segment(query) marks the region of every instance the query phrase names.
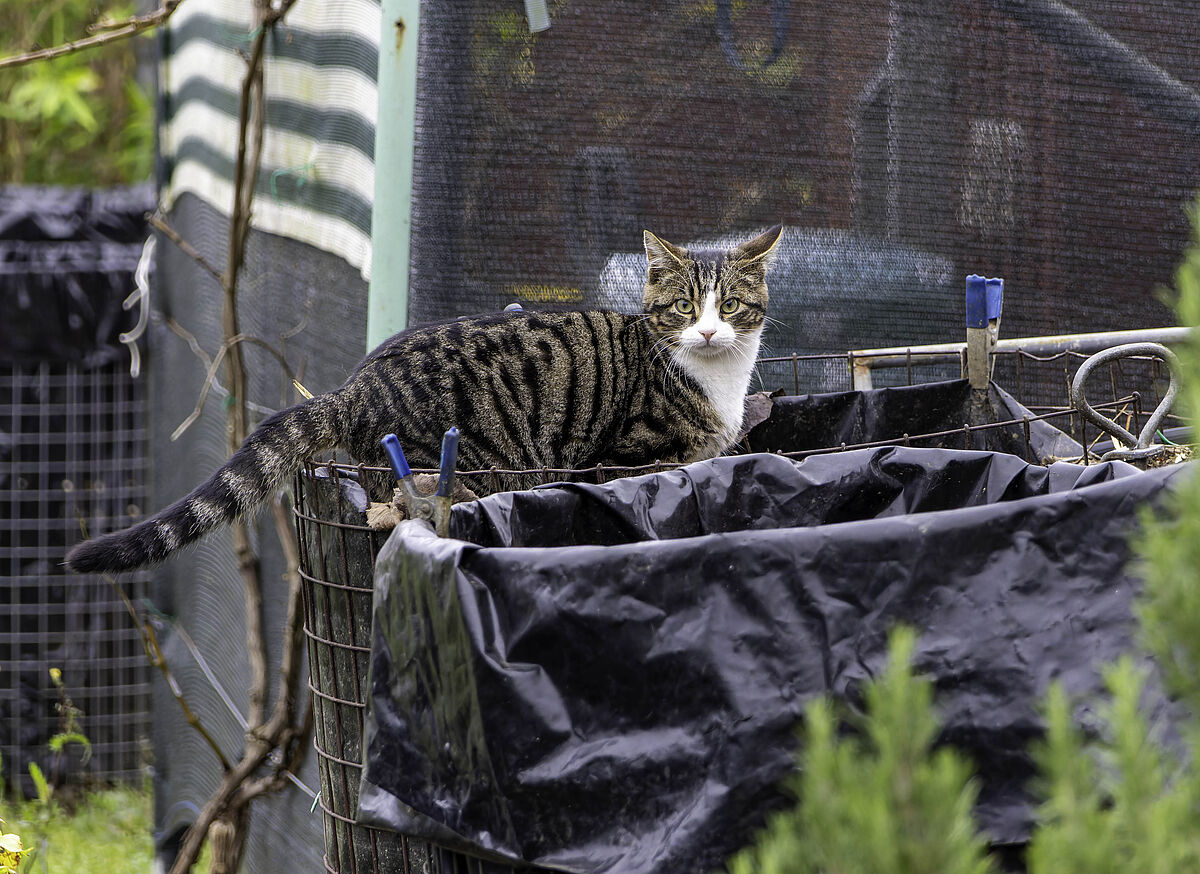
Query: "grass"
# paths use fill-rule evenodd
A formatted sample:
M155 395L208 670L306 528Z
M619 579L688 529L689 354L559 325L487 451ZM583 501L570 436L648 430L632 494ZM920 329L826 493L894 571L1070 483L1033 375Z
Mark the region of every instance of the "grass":
M154 855L152 835L152 796L149 788L115 787L96 790L80 796L68 805L52 800L47 805L37 801L0 801L0 819L5 820L5 831L19 833L25 848L37 848L33 864L28 870L33 874L104 874L152 870Z

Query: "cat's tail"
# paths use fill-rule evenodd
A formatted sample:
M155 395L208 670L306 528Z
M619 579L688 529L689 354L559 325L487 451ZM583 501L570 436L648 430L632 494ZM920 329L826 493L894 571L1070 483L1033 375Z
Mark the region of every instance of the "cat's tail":
M76 573L120 572L161 561L180 548L195 541L216 528L254 511L287 482L307 457L344 442L342 433L343 409L337 393L315 397L268 417L217 472L185 497L146 520L125 530L88 540L74 547L66 556L66 565Z

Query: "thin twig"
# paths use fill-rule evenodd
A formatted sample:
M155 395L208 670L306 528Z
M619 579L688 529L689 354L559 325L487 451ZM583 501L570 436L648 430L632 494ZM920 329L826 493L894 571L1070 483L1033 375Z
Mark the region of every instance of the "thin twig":
M126 593L109 574L105 574L104 579L119 596L124 603L139 632L145 652L151 664L159 670L182 710L186 721L198 732L215 754L224 770L228 771L232 766L215 740L205 728L189 705L163 654L152 625L147 620L143 621Z
M248 437L247 376L240 346L227 340L240 335L237 295L238 281L245 258L251 222L253 196L259 167L265 122L263 100L263 58L270 27L267 20L271 9L268 0L255 0L256 27L239 101L239 118L227 265L223 279L224 300L222 323L228 353L225 357L227 381L233 402L227 409L228 424L227 433L228 451L231 456ZM252 547L247 524L239 519L232 529L234 549L244 587L250 681L248 715L252 730L263 723L269 680L262 629L262 597L258 558Z
M208 360L207 369L201 391L193 410L188 416L172 433L169 440L176 441L200 416L216 376L217 371L230 349L242 343L248 343L261 347L274 356L291 382L295 384L297 380L292 370L281 353L270 344L260 338L239 334L223 344L216 357ZM168 319L168 324L178 334L188 340L190 345L194 342L193 351L203 359L207 359L207 354L200 348L193 335L172 319Z
M203 362L206 368L210 367L212 363L212 359L207 352L203 350L194 334L186 328L171 316L167 316L165 321L168 327L178 336L185 340L194 354Z
M290 382L297 382L297 378L282 352L266 341L258 337L247 335L240 335L229 341L231 344L240 343L248 343L263 349L272 355L277 361Z
M218 788L204 805L196 819L189 828L178 853L170 870L170 874L187 874L195 861L211 824L230 807L230 802L242 784L249 779L267 759L273 747L261 742L250 742L239 762L226 772Z
M286 566L285 575L288 581L289 590L279 675L279 691L276 697L274 712L262 733L271 738L294 721L301 662L301 647L304 617L303 610L301 577L299 571L300 557L294 529L282 501L278 498L270 503L276 532L284 554Z
M175 441L198 419L202 411L217 370L225 357L230 346L225 343L210 364L206 373L200 394L192 413L171 433L169 440Z
M222 274L194 247L167 223L157 210L146 215L148 223L162 234L186 255L194 261L219 283L223 283Z
M135 16L122 21L104 25L104 31L82 39L68 42L57 46L36 50L23 54L0 58L0 69L19 66L38 61L49 60L133 36L150 29L160 26L170 18L182 0L168 0L157 9L143 16Z

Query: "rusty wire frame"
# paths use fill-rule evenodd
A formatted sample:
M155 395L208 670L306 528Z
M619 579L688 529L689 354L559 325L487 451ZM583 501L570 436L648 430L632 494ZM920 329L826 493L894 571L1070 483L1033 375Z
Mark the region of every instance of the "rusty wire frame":
M1067 391L1074 371L1070 364L1084 362L1095 347L1102 347L1101 337L1111 336L1116 340L1144 333L1168 342L1178 342L1186 336L1185 329L1165 329L1152 332L1118 332L1111 335L1081 335L1058 338L1036 338L1035 352L1020 346L1021 340L1001 341L1002 345L993 352L995 367L1012 369L1014 396L1035 415L981 424L964 423L962 428L919 434L905 434L898 438L775 454L796 459L835 452L908 444L920 440L941 440L962 432L964 439L963 448L971 448L971 437L995 429L1020 428L1023 434L1026 460L1034 460L1030 440L1029 423L1040 420L1054 422L1084 447L1091 447L1103 437L1097 433L1089 444L1088 423L1070 404ZM770 356L758 360L759 371L773 367L791 370L791 386L778 386L798 396L810 390L801 383L801 363L844 365L852 386L865 367L903 368L905 376L900 385L918 385L917 370L932 364L958 363L960 378L966 375L966 344L948 344L943 346ZM1127 417L1136 433L1148 410L1152 410L1163 400L1160 386L1168 381L1161 359L1151 356L1133 356L1108 363L1110 399L1092 405L1098 410ZM1118 387L1137 375L1126 372L1128 362L1147 363L1150 372L1140 375L1149 387L1149 398L1136 389L1123 395ZM1027 403L1027 393L1034 388L1046 392L1048 384L1061 393L1061 404ZM1052 364L1060 361L1063 368L1050 379L1045 373L1031 377L1027 370L1032 366ZM1090 464L1094 459L1089 450L1077 458L1064 460ZM1183 425L1183 421L1173 414L1167 418L1174 425ZM1060 340L1065 348L1052 348L1054 340Z
M310 688L314 718L314 741L320 786L317 802L322 810L324 833L324 869L331 874L508 874L516 870L510 866L473 858L406 835L356 824L355 818L363 759L372 612L373 562L387 534L368 528L363 512L347 496L347 489L368 470L360 466L308 462L296 479L294 513L300 553Z

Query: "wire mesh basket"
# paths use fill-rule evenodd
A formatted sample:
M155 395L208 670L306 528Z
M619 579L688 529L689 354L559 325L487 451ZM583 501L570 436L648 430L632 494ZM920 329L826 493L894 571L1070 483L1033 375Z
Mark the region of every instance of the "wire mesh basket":
M370 650L374 558L387 535L366 525L367 493L360 483L375 481L388 470L332 462L309 461L297 478L295 509L305 601L305 618L324 830L326 870L340 874L367 872L468 872L472 874L507 874L513 867L475 858L397 833L360 826L355 821L361 772ZM1047 354L1016 349L996 358L995 375L1018 386L1018 399L1031 401L1027 415L919 433L902 433L871 441L801 449L778 446L759 447L791 458L893 444L974 448L1003 433L1033 461L1029 432L1035 422L1049 422L1086 446L1100 437L1067 402L1067 388L1073 365L1087 355L1065 349ZM782 356L760 359L758 371L760 387L798 395L815 385L832 392L853 389L855 353ZM1158 402L1167 376L1157 360L1135 358L1111 364L1093 406L1136 423L1149 404ZM484 492L516 475L531 484L570 481L605 482L614 478L672 469L680 465L658 462L634 468L619 468L459 471L457 476L482 485ZM917 352L899 367L894 361L887 377L876 381L899 387L920 384L923 380L957 378L966 364ZM1084 451L1074 460L1089 464L1094 454Z
M300 554L307 643L320 791L318 799L323 815L326 870L338 874L375 874L506 874L515 870L510 866L473 858L408 836L356 824L355 818L364 752L361 743L364 734L371 627L374 558L388 533L372 530L366 523L366 494L358 482L382 470L338 464L309 462L297 477L295 513Z
M937 430L891 434L876 440L800 450L774 446L757 448L798 459L814 454L891 445L937 445L949 448L979 448L992 435L1007 431L1020 433L1022 446L1015 452L1029 461L1039 461L1030 446L1030 426L1043 421L1073 438L1085 450L1059 460L1090 464L1097 460L1096 446L1108 438L1073 407L1067 390L1078 368L1094 351L1123 343L1123 333L1010 340L992 353L992 381L1010 390L1014 399L1027 409L1028 415L963 422ZM861 388L860 379L867 373L865 388L893 388L966 377L966 354L962 344L946 344L942 347L786 355L761 358L757 364L758 383L764 390L799 395L818 391L843 392ZM1108 363L1090 379L1090 400L1095 408L1136 433L1165 396L1171 376L1162 359L1145 355L1133 355ZM1137 334L1160 334L1164 342L1183 339L1182 329L1167 329ZM1170 428L1183 427L1183 420L1171 412L1163 424Z

